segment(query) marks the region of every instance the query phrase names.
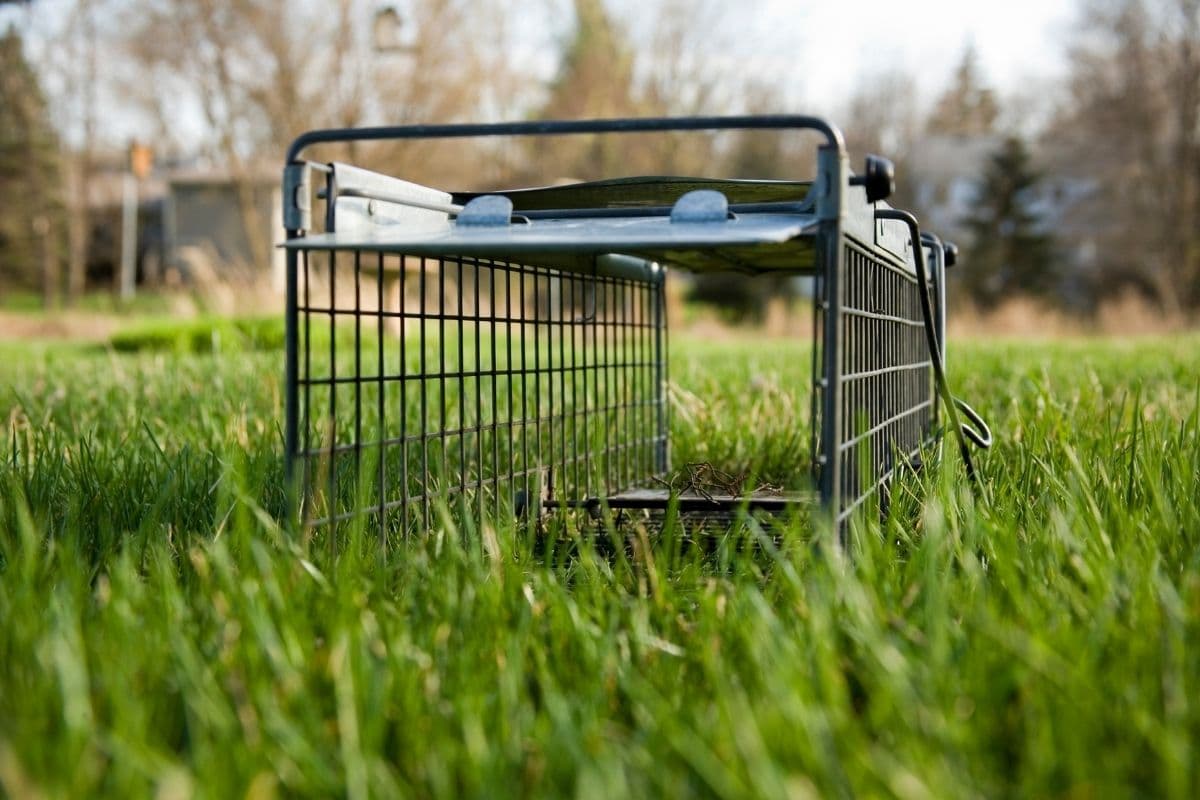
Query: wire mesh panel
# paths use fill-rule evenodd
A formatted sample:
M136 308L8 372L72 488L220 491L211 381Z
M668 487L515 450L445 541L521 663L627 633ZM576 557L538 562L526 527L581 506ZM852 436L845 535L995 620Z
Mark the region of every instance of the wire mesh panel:
M312 526L367 516L378 522L384 533L428 528L442 507L460 520L515 519L555 496L582 499L619 491L666 471L665 314L662 271L641 279L594 272L586 274L477 258L431 258L390 253L301 249L296 252L297 300L294 323L297 338L296 423L293 467L301 470L303 519Z
M843 263L835 299L827 275L818 286L814 332L814 416L822 413L822 399L831 383L836 383L838 414L834 425L814 424L816 470L835 469L833 480L837 495L837 520L845 520L903 463L914 463L923 447L932 440L937 413L933 366L925 334L919 291L927 290L908 266L888 258L879 248L868 248L847 237L843 245ZM829 313L836 313L836 347L829 347L824 340L825 320ZM825 457L835 450L837 458Z
M428 529L444 510L462 520L510 520L557 508L663 509L673 502L693 504L697 512L722 512L747 504L778 510L817 499L811 492L779 497L744 496L738 486L719 496L655 479L668 476L666 326L662 263L699 272L726 271L814 276L812 461L818 500L841 524L904 463L913 463L936 436L940 397L971 474L964 436L986 447L991 435L972 410L979 432L958 425L955 409L971 410L951 396L935 352L945 345L943 249L934 236L925 242L915 219L882 203L894 188L894 170L886 159L868 156L862 176L849 172L842 134L818 117L787 116L569 121L392 127L311 131L295 139L288 151L282 190L284 226L288 233L287 447L304 519L311 526L369 517L386 533ZM342 163L301 160L305 148L371 141L683 131L812 130L822 136L813 182L654 177L615 179L486 194L443 191ZM935 271L927 285L924 277L923 243L930 247ZM325 204L325 215L313 214L313 198Z

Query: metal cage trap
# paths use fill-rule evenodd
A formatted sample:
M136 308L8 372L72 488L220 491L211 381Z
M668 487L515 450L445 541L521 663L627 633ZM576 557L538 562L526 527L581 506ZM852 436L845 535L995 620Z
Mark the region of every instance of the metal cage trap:
M940 437L939 417L946 414L970 467L964 435L986 447L991 435L972 410L951 398L944 381L945 273L956 251L883 202L894 186L891 163L871 156L861 177L850 172L841 132L823 120L799 115L398 127L314 131L297 138L288 152L283 184L287 258L286 449L303 521L315 527L366 517L385 535L429 528L441 509L475 519L522 520L564 509L609 510L678 508L681 513L721 515L741 507L776 512L800 506L825 509L841 525L903 465L916 462ZM814 276L810 464L813 488L805 492L745 492L734 486L706 489L672 482L667 392L668 370L665 286L669 268ZM484 194L443 192L348 165L301 160L302 150L319 143L722 129L808 129L823 136L812 181L758 181L691 178L629 178ZM323 201L323 220L317 225L313 197ZM957 412L968 414L977 427L959 426Z

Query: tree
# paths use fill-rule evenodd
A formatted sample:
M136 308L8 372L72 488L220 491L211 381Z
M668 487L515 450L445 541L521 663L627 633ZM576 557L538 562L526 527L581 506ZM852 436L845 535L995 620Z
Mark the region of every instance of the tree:
M1200 309L1200 0L1091 0L1081 10L1081 21L1071 45L1068 93L1046 139L1050 147L1070 155L1059 168L1088 192L1066 212L1071 236L1097 255L1085 265L1097 287L1136 286L1170 312Z
M46 306L57 304L61 288L58 240L62 232L63 216L59 194L59 143L49 120L47 103L36 75L25 57L22 37L11 27L0 39L0 182L5 188L0 194L0 282L31 288L40 287Z
M627 45L619 27L600 0L574 0L575 26L564 49L558 73L549 88L549 95L539 114L543 119L577 119L633 116L639 112L634 89L634 54ZM588 135L551 143L537 142L539 150L548 150L553 163L563 176L581 179L596 179L619 174L626 161L627 137Z
M950 85L937 101L928 122L928 129L932 132L962 136L975 136L991 133L1000 112L993 90L984 84L978 65L978 55L973 45L969 44L964 50Z
M356 117L340 108L343 90L342 56L353 49L345 39L346 15L334 13L323 19L311 16L311 8L289 7L281 0L247 0L236 4L214 0L147 0L126 11L125 50L144 73L156 76L151 90L142 97L164 132L176 129L168 121L185 109L198 109L206 125L203 146L213 165L233 178L242 221L256 267L269 263L271 243L260 234L266 228L252 182L261 157L272 150L278 151L306 127L307 114L334 124L355 124ZM312 72L318 65L327 69L318 82ZM174 143L167 141L159 144L168 148Z
M913 179L908 170L909 158L920 129L916 83L911 75L898 68L882 72L860 75L843 115L847 149L851 159L851 168L857 171L861 169L868 154L882 155L892 161L897 171L897 192L887 201L895 207L913 208L915 199L912 193Z
M976 302L985 307L993 306L1002 299L1017 294L1045 296L1055 291L1058 281L1052 239L1046 231L1045 222L1036 205L1041 174L1033 168L1028 150L1020 138L1014 136L1006 138L1000 149L990 158L980 182L969 214L963 223L971 234L970 268L964 275L967 288Z
M66 300L69 305L74 305L85 291L89 250L92 238L92 218L90 201L96 143L98 78L98 34L96 21L102 10L99 2L76 0L68 13L68 24L63 46L69 101L71 122L77 124L75 146L71 149L70 175L65 188L68 199L68 265Z
M732 177L743 179L792 179L813 174L814 168L811 159L815 137L797 136L795 131L749 130L735 132L731 137L731 148L725 156L726 172ZM752 277L739 273L705 273L694 274L687 296L689 300L720 308L730 320L739 323L762 322L773 297L787 303L795 297L796 284L791 276L776 273ZM746 84L743 91L745 109L748 114L774 113L784 106L777 88L771 84L753 81Z
M129 95L139 99L164 133L189 139L161 142L161 147L197 154L234 179L242 218L258 267L270 260L270 243L261 233L268 223L259 211L254 178L265 170L275 171L286 145L298 134L311 128L454 121L476 116L488 89L503 72L495 63L483 65L491 49L479 46L496 19L497 3L477 0L415 0L406 4L404 18L391 9L391 24L415 32L396 46L376 41L371 24L380 9L374 0L338 0L331 2L280 0L143 0L124 9L125 28L119 44L139 70L129 83ZM446 181L445 166L457 177L477 172L479 159L463 158L464 145L408 141L315 148L327 157L348 160L418 181ZM171 123L181 117L202 119L200 131Z

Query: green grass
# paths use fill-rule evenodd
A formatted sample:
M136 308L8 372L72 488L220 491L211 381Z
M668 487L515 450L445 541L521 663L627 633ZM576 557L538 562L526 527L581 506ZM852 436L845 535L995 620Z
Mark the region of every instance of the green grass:
M251 317L230 319L222 317L200 317L182 322L168 318L141 322L118 331L110 337L109 346L119 352L168 352L178 354L222 353L231 354L254 350L280 350L284 345L284 326L278 317Z
M86 312L112 314L164 314L170 310L170 300L167 295L144 291L140 292L131 299L123 300L110 291L92 291L82 295L74 305L75 309ZM0 311L6 311L26 313L46 313L41 292L16 289L0 292Z
M710 552L685 547L676 530L613 548L604 539L542 539L513 529L458 530L445 524L384 550L371 535L351 531L335 552L321 537L291 536L281 526L281 357L271 350L224 356L0 345L0 387L7 410L0 475L0 795L215 796L709 795L728 796L1198 796L1200 778L1200 338L1171 341L954 344L952 380L991 420L999 443L979 461L987 498L974 500L953 457L897 497L887 522L858 527L843 553L825 531L793 526L778 544L752 523L730 533ZM675 457L726 466L783 464L795 450L789 420L803 402L809 362L799 344L673 341Z

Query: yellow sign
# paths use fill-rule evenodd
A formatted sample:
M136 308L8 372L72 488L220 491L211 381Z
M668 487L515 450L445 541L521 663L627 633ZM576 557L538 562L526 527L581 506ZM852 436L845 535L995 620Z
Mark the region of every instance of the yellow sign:
M154 155L152 148L134 141L130 144L129 155L130 171L140 180L146 179L153 167Z

